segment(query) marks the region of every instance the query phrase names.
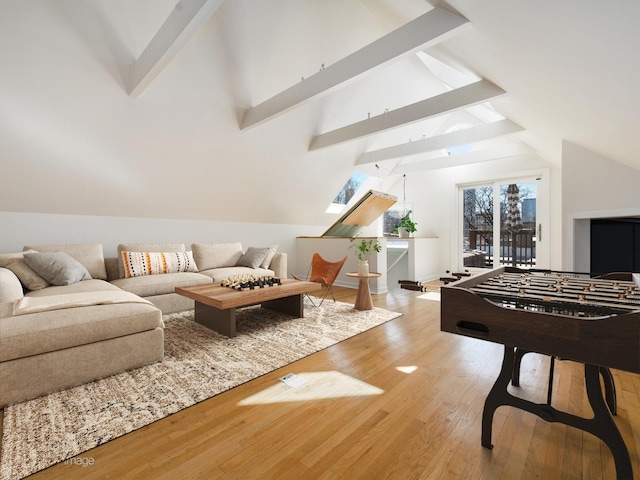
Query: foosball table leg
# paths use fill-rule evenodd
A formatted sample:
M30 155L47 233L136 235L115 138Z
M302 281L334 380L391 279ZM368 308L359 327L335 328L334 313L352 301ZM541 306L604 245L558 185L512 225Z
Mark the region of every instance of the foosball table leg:
M612 416L608 403L603 397L600 381L601 367L593 365L585 364L585 381L587 394L594 416L589 421L589 428L583 428L583 430L588 431L602 440L609 448L613 456L618 479L634 479L633 474L632 465L628 450L621 434Z
M492 430L492 422L495 411L499 406L511 404L512 396L507 392L508 384L512 381L514 369L515 347L505 346L502 365L500 373L485 401L482 419L482 437L481 442L483 447L490 449L494 448L491 442Z
M602 377L605 391L606 401L610 411L613 416L617 415L617 397L615 385L613 377L609 368L605 367L599 367L600 373Z
M605 443L612 453L618 480L633 479L632 465L628 449L612 415L611 405L615 405L615 388L610 371L599 366L584 363L585 373L585 384L587 397L593 413L593 417L585 418L555 409L551 405L551 389L549 393L546 404L539 404L515 396L508 392L508 385L513 379L517 347L505 345L501 371L485 401L482 419L482 436L481 441L483 448L494 449L491 442L493 417L497 408L501 406L511 406L534 414L548 422L556 422L576 428L592 434ZM604 395L600 381L601 374L603 376L605 387ZM550 390L553 378L550 374Z
M514 386L520 386L519 380L520 376L521 365L522 359L524 355L531 352L520 348L516 348L511 383Z

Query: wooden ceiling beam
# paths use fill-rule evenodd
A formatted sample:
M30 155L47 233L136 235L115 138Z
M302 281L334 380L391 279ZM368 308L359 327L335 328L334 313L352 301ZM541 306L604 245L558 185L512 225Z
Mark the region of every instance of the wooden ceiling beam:
M309 150L316 150L370 135L394 128L441 115L445 113L468 107L491 99L506 93L503 89L486 80L482 80L426 99L341 128L318 135L312 139Z
M426 152L474 143L518 132L525 130L520 126L508 119L505 119L494 122L480 125L398 145L391 146L386 148L366 152L359 157L354 164L358 165L380 162L386 160L410 156Z
M259 124L271 118L281 114L314 97L330 91L340 85L352 80L373 69L378 68L402 56L412 54L441 42L457 33L470 24L466 18L438 7L435 8L346 57L263 102L247 110L242 121L241 129L245 129Z
M136 97L142 93L146 88L169 64L198 30L222 4L225 0L180 0L176 6L137 60L130 68L128 89L130 96Z

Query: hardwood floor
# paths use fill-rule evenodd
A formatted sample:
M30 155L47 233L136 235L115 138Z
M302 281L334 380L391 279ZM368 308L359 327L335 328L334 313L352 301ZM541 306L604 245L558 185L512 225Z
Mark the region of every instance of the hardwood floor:
M606 446L595 437L564 425L546 422L530 414L505 406L495 412L492 451L480 446L481 414L484 400L500 369L502 346L439 331L439 302L416 298L422 293L397 289L385 295L373 296L374 305L403 313L401 317L78 456L78 464L92 462L87 467L63 463L33 475L32 479L219 479L455 479L615 479L612 456ZM618 414L616 421L629 448L635 474L640 479L640 375L613 371L618 391ZM590 413L584 392L583 369L571 361L557 361L553 406L588 417ZM549 357L530 353L524 357L519 395L538 402L545 402ZM299 374L314 373L312 384L318 398L302 401L269 395L269 387L278 384L278 378L289 372ZM340 301L354 302L356 290L336 289ZM343 380L337 383L332 380L338 373Z

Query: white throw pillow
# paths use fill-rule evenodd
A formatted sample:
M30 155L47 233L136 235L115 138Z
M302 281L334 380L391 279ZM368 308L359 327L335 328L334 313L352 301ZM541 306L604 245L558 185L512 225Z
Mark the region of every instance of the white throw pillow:
M265 268L265 269L269 268L270 265L273 258L274 257L278 247L278 245L273 245L269 247L269 251L266 256L261 265L260 264L261 268Z
M191 251L183 252L133 252L123 251L121 254L125 272L125 278L149 275L186 272L197 272L198 270Z
M184 243L130 243L126 244L119 244L117 248L118 256L118 268L119 278L125 278L125 272L122 254L123 251L134 252L182 252L186 251Z

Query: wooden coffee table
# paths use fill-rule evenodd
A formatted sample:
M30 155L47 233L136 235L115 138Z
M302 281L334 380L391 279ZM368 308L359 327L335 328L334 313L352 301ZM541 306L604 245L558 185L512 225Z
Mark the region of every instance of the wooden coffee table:
M176 293L195 300L195 321L211 329L230 337L235 336L236 332L236 308L259 304L264 308L288 314L300 319L304 314L303 294L320 289L320 284L313 282L300 281L291 279L282 279L282 285L241 291L215 283L195 285L175 288Z

